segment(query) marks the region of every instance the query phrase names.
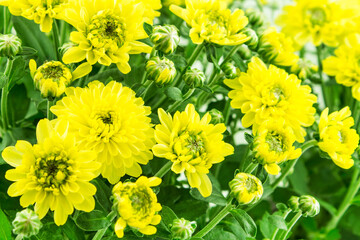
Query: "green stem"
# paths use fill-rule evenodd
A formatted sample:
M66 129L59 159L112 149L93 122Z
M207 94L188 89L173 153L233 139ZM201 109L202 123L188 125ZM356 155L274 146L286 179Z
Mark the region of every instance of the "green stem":
M111 224L108 225L102 229L98 230L94 236L92 240L100 240L104 237L103 236L106 232L108 228ZM108 218L111 223L114 220L117 215L117 214L115 211L111 211L107 216L107 220Z
M171 169L172 163L173 162L169 161L153 176L161 178Z
M283 181L285 177L286 177L296 164L298 160L301 156L300 157L294 160L291 160L286 167L282 172L279 178L278 177L275 181L271 186L272 189L275 189L281 181ZM302 154L312 147L316 146L317 145L317 141L315 140L309 140L301 145L302 153Z
M3 34L7 34L7 26L8 28L7 24L8 26L7 20L8 16L7 11L7 7L5 6L3 6L3 17L4 15L3 22Z
M277 227L272 235L271 240L276 240L276 236L279 230L279 228ZM282 214L282 218L285 220L288 215L291 211L291 209L289 209Z
M57 23L55 19L53 21L53 25L52 29L53 39L54 47L56 52L56 56L58 61L61 61L61 56L59 50L60 44L59 35L59 31Z
M240 160L239 169L240 172L243 172L244 169L243 169L247 158L250 152L250 147L248 143L246 146L246 150L243 156Z
M145 99L145 97L149 89L153 86L154 82L155 81L151 81L150 80L146 81L143 85L145 88L144 90L140 95L141 98Z
M228 99L226 103L225 108L223 113L224 119L224 123L226 127L228 125L229 117L230 119L231 108L231 104L230 106L231 99Z
M326 227L327 232L328 232L335 228L340 220L352 203L352 201L354 197L358 191L360 187L359 168L355 167L350 185L345 197L340 205L340 206L337 212L328 223Z
M236 45L238 46L234 46L225 58L223 62L221 63L220 67L221 67L226 63L231 60L232 56L240 49L241 45Z
M9 125L8 113L7 109L8 105L7 101L8 99L8 89L9 79L13 64L13 60L12 59L8 59L4 73L5 77L5 84L2 90L1 101L1 113L2 117L3 129L4 131L8 129Z
M257 163L250 162L250 163L246 168L244 171L246 173L250 173L250 174L255 170L258 165Z
M327 90L326 85L323 78L323 73L322 56L322 45L318 46L316 48L318 64L319 68L318 69L319 76L321 83L322 92L323 98L325 105L325 107L329 107L330 108L329 102L327 96Z
M287 227L287 231L279 236L280 237L276 239L282 240L286 240L287 236L290 232L293 227L296 223L301 217L302 216L302 212L300 211L296 213L296 214L291 220L288 224Z
M194 89L189 89L189 90L183 97L183 99L175 102L170 106L169 107L167 111L168 112L170 113L176 110L180 105L182 103L188 99L193 93L196 90Z
M352 109L355 122L355 128L357 131L359 126L360 120L360 113L358 101L355 99L353 100L355 101L354 105L353 109Z
M152 110L153 110L161 106L162 104L166 99L167 98L165 94L163 94L159 100L152 106Z
M196 234L195 233L194 238L201 238L203 237L209 232L224 218L229 214L230 210L232 210L233 206L231 203L231 201L229 201L229 202L214 218L202 229Z

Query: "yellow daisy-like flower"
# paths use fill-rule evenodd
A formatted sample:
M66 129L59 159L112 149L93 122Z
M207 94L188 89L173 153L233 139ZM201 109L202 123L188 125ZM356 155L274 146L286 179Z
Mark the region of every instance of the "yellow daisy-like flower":
M67 6L68 0L39 0L35 1L27 0L0 0L0 5L8 6L10 13L16 16L21 16L33 21L38 24L40 24L40 30L43 32L48 32L52 29L53 19L59 19L62 14L64 10Z
M264 32L261 36L259 43L259 49L258 51L266 62L272 63L276 65L286 66L290 66L296 63L299 57L295 54L295 50L293 46L293 42L291 38L287 37L282 33L277 32L276 27L271 27L264 31Z
M323 43L330 46L336 46L349 31L355 30L355 26L352 21L355 12L350 9L346 9L341 6L339 1L323 0L295 0L296 5L285 6L282 13L277 20L277 24L283 27L282 30L286 35L293 38L301 48L303 46L308 42L312 42L316 47Z
M155 234L157 230L154 225L158 225L161 221L161 217L157 212L162 209L161 205L157 202L157 198L151 187L157 186L161 183L161 179L157 177L148 178L142 175L136 182L126 182L124 183L120 182L115 185L113 189L113 194L115 203L114 204L118 213L119 217L115 225L115 232L118 238L122 238L124 235L124 230L127 225L138 230L140 232L147 235L151 235Z
M212 0L186 0L186 10L176 5L170 5L170 10L176 15L185 20L186 23L191 26L190 35L191 40L196 44L200 44L205 41L221 45L238 45L244 43L251 38L240 31L248 24L248 20L243 11L237 8L233 13L227 7L224 1Z
M151 25L155 17L159 17L160 16L160 12L156 11L159 10L162 8L161 0L137 0L137 1L142 3L145 7L146 11L144 13L145 21Z
M263 193L263 187L261 181L255 176L251 174L245 173L238 173L234 178L234 179L229 182L229 186L231 190L230 194L233 197L237 200L239 204L252 204L256 202L262 197Z
M306 85L301 85L301 81L294 75L289 75L284 70L272 65L268 67L258 58L254 56L249 64L246 73L242 72L240 76L234 79L225 79L224 83L228 86L233 89L228 95L232 99L231 104L232 108L240 109L245 114L242 120L242 124L245 128L252 126L255 135L260 124L271 118L282 118L293 129L297 142L303 142L306 131L301 127L307 127L312 125L314 121L314 115L316 111L312 105L317 102L317 97L311 93L311 88Z
M229 144L224 142L222 134L226 129L225 124L209 124L211 117L207 112L201 119L192 104L188 104L184 112L176 112L173 117L162 109L158 109L158 115L161 123L156 126L155 133L155 139L157 143L152 149L155 156L165 158L173 162L171 170L177 174L185 172L191 187L198 188L202 196L206 197L210 195L212 191L211 181L207 175L213 164L223 161L225 156L233 154L234 148Z
M354 34L347 37L342 45L340 45L338 49L335 50L335 56L331 56L323 61L324 72L331 76L335 76L337 83L344 85L348 87L352 87L352 93L353 97L360 101L360 34Z
M255 152L255 156L259 163L263 165L265 169L269 174L276 175L280 173L280 167L277 165L286 161L298 158L302 152L300 148L296 149L293 145L295 141L295 136L290 126L287 126L284 120L272 119L265 122L260 125L254 138L253 146L253 151Z
M55 105L51 107L51 111L61 120L69 122L69 131L75 134L81 148L94 150L97 154L97 161L102 164L101 171L102 176L108 179L110 183L115 184L120 178L126 174L136 177L140 176L142 170L139 164L147 164L153 156L150 150L154 143L154 131L151 124L151 120L148 116L151 112L150 107L144 106L143 99L135 97L135 92L120 83L113 81L104 86L104 84L98 81L93 81L85 88L67 88L65 92L66 96Z
M20 196L20 203L23 208L35 203L35 211L39 216L40 219L44 217L50 209L54 211L54 220L57 225L64 225L68 216L76 209L88 212L92 211L96 205L93 196L96 191L96 187L88 182L96 177L100 164L95 161L96 154L94 152L81 150L76 143L74 136L68 133L68 125L55 121L51 121L44 119L38 123L36 131L37 144L33 145L26 141L17 141L16 145L5 148L2 154L3 159L9 164L16 168L7 171L5 176L8 180L16 182L8 188L8 194L13 197Z
M58 61L50 61L45 63L38 68L35 60L31 59L29 63L30 72L35 84L35 87L40 90L42 96L46 98L48 97L51 98L60 97L65 91L66 87L70 85L73 81L86 75L91 71L91 67L88 63L84 63L80 65L72 72L65 65Z
M148 53L151 52L151 47L137 40L148 37L143 28L143 24L148 18L145 14L146 10L145 5L136 0L116 0L112 1L92 0L80 0L78 1L71 1L70 7L66 9L64 16L65 21L75 27L77 31L73 31L70 35L70 39L75 45L66 51L63 57L63 62L67 64L79 62L85 59L89 63L93 65L97 62L108 67L111 63L115 63L120 71L125 74L130 72L131 68L129 64L129 54L138 54L144 52Z
M329 109L327 108L321 113L319 125L320 140L318 144L320 149L328 154L336 165L342 168L347 169L352 168L354 161L351 156L354 152L358 145L359 141L359 136L355 129L350 129L354 124L354 120L351 116L351 112L348 106L339 111L335 111L329 115Z

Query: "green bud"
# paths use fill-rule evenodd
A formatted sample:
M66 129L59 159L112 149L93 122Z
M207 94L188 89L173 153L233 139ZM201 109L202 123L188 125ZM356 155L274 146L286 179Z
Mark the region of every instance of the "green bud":
M263 193L263 187L261 181L255 176L251 174L240 172L241 173L237 173L233 180L229 181L229 186L231 191L230 193L232 197L233 197L237 200L239 204L252 204L256 202L262 197Z
M233 79L237 77L238 75L238 73L237 69L232 63L228 62L226 63L225 64L221 66L221 69L224 73L226 78L229 79Z
M316 216L320 211L320 206L317 200L313 197L309 195L304 195L299 197L299 209L301 210L304 217L308 217L306 216L312 217Z
M196 222L191 222L183 218L179 219L174 219L172 225L171 223L170 229L172 237L173 240L185 240L190 239L195 230L197 226Z
M224 122L224 118L222 112L216 109L211 109L209 112L209 113L211 117L211 119L210 123L213 124L217 124L222 123Z
M191 69L189 68L185 73L182 78L185 83L191 88L195 88L202 87L206 79L205 74L201 71L200 70L195 68Z
M264 17L261 11L253 9L247 9L245 12L245 14L247 17L249 21L249 24L256 28L259 27L261 27L264 23Z
M167 55L173 53L176 49L180 41L180 36L179 38L178 30L175 26L171 25L166 25L164 26L155 26L151 35L150 34L150 39L154 45L155 49L160 51Z
M295 196L290 196L292 197L288 200L287 204L290 209L294 212L296 212L300 211L299 208L299 197Z
M303 59L299 59L297 63L291 66L291 72L297 75L300 79L304 80L311 77L313 74L317 73L318 69L318 66L312 63L311 61Z
M13 59L17 54L21 52L22 48L21 44L21 40L16 36L12 34L4 34L6 35L0 34L0 57L6 57L10 59Z
M12 222L13 228L13 233L17 235L18 235L16 239L16 240L26 238L28 238L37 234L41 228L42 224L38 216L33 210L29 209L25 209L20 212L17 212L14 221Z
M253 30L249 28L244 28L242 31L242 33L250 37L250 39L246 42L244 43L250 48L248 49L254 50L256 49L258 45L259 39L256 32Z
M153 80L158 86L163 86L168 84L172 82L174 79L176 75L176 69L174 63L170 60L164 57L161 58L157 56L156 56L154 57L153 57L147 61L146 66L147 77L149 80Z
M243 60L248 60L252 58L252 51L248 48L249 47L245 45L241 45L238 50L238 53Z

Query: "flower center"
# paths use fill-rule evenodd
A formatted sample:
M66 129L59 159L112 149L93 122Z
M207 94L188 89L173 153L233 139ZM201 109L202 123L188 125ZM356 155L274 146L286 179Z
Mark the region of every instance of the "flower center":
M317 26L315 25L322 26L325 22L327 17L326 14L325 10L321 8L312 8L314 9L310 9L306 12L309 17L310 17L310 21L313 26Z
M268 106L275 106L285 97L284 92L282 88L278 86L274 86L270 88L264 88L263 92L262 93L263 99L263 103Z
M203 138L201 137L201 133L193 133L188 131L184 131L179 137L174 140L174 152L179 156L189 156L185 159L191 160L199 157L201 158L205 158L206 157L206 153L205 144ZM187 158L190 157L190 159Z
M218 11L209 11L205 13L204 14L203 12L204 16L200 18L199 24L207 23L206 24L206 32L205 32L200 33L206 35L204 36L214 35L218 34L227 35L227 19Z
M125 27L123 22L121 18L117 16L110 10L105 10L103 11L99 11L96 15L92 17L91 21L88 27L88 31L87 38L92 44L96 48L105 48L105 50L110 50L115 51L123 45L125 41Z
M64 71L64 67L61 65L55 62L48 62L39 68L40 71L44 79L50 79L55 82L59 82L61 78L61 77L65 77Z
M255 179L253 179L249 177L249 178L246 179L245 183L245 187L249 193L252 193L257 191L257 183L253 180Z
M120 126L116 112L109 110L102 110L104 111L100 111L96 112L92 118L91 116L92 134L98 139L96 140L101 140L105 142L109 142L112 137L118 130Z
M285 149L286 148L284 142L283 136L280 135L280 134L273 132L269 132L267 135L265 140L269 147L270 152L271 151L274 151L278 153L283 152Z

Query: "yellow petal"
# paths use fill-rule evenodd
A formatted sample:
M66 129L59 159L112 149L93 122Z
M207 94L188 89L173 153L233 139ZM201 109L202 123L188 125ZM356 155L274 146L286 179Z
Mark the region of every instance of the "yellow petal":
M78 47L73 47L66 51L62 59L64 63L68 64L73 63L79 62L85 59L86 55L86 51L83 50Z
M34 77L34 75L37 69L37 65L35 60L33 59L32 58L29 62L29 66L30 72L32 77Z
M264 167L267 172L272 175L276 175L279 174L279 173L281 169L278 165L273 163L274 164L265 164Z
M13 167L17 167L17 166L21 165L23 153L19 151L13 146L8 146L10 147L7 147L3 150L2 155L3 159L10 165Z
M115 226L115 230L114 228L116 234L118 238L122 238L124 235L124 230L126 226L126 222L121 218L119 218L116 222Z
M75 80L87 75L88 74L92 71L92 66L87 62L80 64L72 73L72 80Z
M37 126L36 131L36 135L38 143L40 143L44 142L45 139L51 137L53 134L54 130L49 120L47 119L44 119L40 120Z

